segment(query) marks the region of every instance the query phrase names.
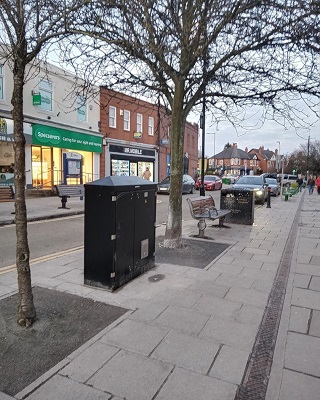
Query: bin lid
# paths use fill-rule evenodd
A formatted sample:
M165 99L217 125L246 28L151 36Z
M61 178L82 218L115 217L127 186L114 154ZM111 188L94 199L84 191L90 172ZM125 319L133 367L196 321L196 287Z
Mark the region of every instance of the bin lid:
M102 178L85 184L84 186L98 186L117 187L121 187L123 190L125 187L138 189L139 187L144 188L152 189L157 187L157 183L143 179L144 178L133 176L109 176Z

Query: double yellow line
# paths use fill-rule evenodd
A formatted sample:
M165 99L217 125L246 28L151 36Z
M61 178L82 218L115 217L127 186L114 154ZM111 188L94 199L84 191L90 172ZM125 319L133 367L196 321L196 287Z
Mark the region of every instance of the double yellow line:
M35 259L30 260L30 267L39 263L49 261L53 259L61 257L83 250L84 246L81 246L66 250L56 253L49 255L42 256ZM0 275L10 272L14 271L16 268L16 264L14 264L1 268L0 269Z

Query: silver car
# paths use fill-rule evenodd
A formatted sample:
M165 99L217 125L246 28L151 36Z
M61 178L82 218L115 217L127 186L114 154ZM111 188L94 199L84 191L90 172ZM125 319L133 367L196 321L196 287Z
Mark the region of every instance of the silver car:
M277 180L278 179L270 178L266 178L266 182L268 185L268 191L270 188L271 195L276 196L280 195L280 186Z
M193 178L191 176L187 175L183 175L182 189L182 193L189 193L191 194L195 192L195 182ZM158 188L157 192L160 193L169 193L170 191L170 176L167 176L162 182L158 183Z

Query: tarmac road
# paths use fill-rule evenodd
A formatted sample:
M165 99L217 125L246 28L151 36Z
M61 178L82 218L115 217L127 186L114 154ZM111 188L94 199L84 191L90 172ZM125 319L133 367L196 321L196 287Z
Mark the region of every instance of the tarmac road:
M45 219L28 223L28 236L30 252L30 260L34 260L45 256L63 252L67 250L83 246L84 230L84 219L83 215L75 215L63 217L56 219ZM1 237L0 244L0 269L15 264L16 236L14 224L6 225L0 227L0 233ZM157 213L156 218L157 226L161 226L167 222L168 206L169 195L157 195ZM198 191L192 195L183 195L182 201L183 215L184 220L191 219L189 208L186 198L200 196ZM220 190L214 192L210 192L218 205L220 201ZM52 206L50 209L49 205L43 206L49 215L56 212L57 208ZM59 199L51 198L43 198L43 202L52 202ZM31 200L29 207L34 207L35 200ZM75 209L73 205L71 205L69 212ZM35 202L42 201L38 197Z

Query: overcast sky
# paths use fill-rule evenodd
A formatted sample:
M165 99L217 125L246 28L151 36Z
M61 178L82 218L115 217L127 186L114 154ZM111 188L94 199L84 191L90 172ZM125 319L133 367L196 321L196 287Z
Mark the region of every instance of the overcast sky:
M320 140L320 122L315 122L315 126L308 129L295 129L288 126L286 130L284 126L273 121L266 121L262 127L255 129L238 129L238 131L229 123L219 123L218 127L215 125L212 127L210 121L206 121L205 155L209 157L214 156L214 146L216 154L222 151L226 143L237 143L238 147L244 151L247 146L249 150L262 146L266 149L272 150L279 149L279 145L278 141L280 141L280 148L281 154L285 154L290 153L299 148L300 144L306 144L310 132L310 141L315 140ZM187 121L199 123L199 116L190 115ZM202 130L200 129L198 145L199 151L202 143ZM309 121L316 121L316 118L310 116ZM214 136L215 138L215 147L214 144Z

